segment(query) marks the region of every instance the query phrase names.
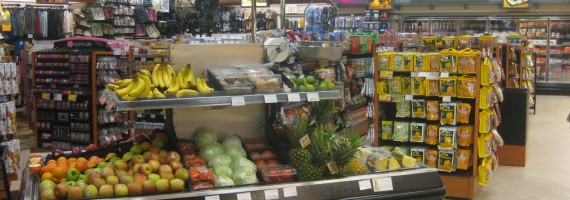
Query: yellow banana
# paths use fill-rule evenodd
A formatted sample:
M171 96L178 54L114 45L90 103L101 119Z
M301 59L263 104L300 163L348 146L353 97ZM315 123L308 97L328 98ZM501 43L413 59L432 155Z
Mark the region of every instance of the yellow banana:
M165 95L161 93L158 89L159 88L154 88L152 91L154 98L165 98Z
M210 88L207 84L204 78L203 73L198 79L196 83L198 91L202 93L210 93L214 91L214 89Z
M183 89L176 92L176 97L181 98L179 97L190 96L197 96L199 94L198 91L197 91L190 89Z
M125 95L129 92L131 91L131 90L134 86L134 81L130 81L127 86L124 87L120 89L115 91L116 95L120 97Z
M167 64L165 65L164 65L166 69L167 69L169 73L175 73L175 72L172 66L168 64Z
M150 99L154 98L153 92L151 91L149 91L147 95L145 97L146 99Z
M171 85L172 79L171 81L172 76L168 69L163 65L161 67L162 74L162 78L164 82L164 87L169 87Z
M138 97L141 98L146 98L149 93L151 92L151 83L149 77L148 77L142 73L137 73L138 75L139 81L142 80L144 84L144 88L143 92L140 93Z
M152 83L155 85L159 85L159 73L158 71L160 70L158 70L160 66L160 64L156 64L158 65L155 65L152 73Z
M145 85L144 81L137 77L134 81L135 81L135 85L131 91L127 94L130 97L138 97L145 89Z
M123 98L124 100L129 101L133 101L137 99L136 95L135 97L130 97L129 95L125 95Z
M161 66L159 66L157 70L157 75L158 83L157 83L160 88L164 88L167 87L167 86L164 81L163 76L163 71Z
M125 87L130 83L132 82L132 79L124 79L117 81L113 84L119 85L120 88L124 88Z
M143 73L143 75L148 77L149 78L153 77L152 76L150 71L146 69L140 69L139 72Z
M179 85L180 83L180 88L183 89L189 88L188 84L184 81L184 78L186 74L188 71L186 67L183 67L178 73L177 77L178 79Z
M189 63L186 67L188 68L187 73L185 77L185 82L188 84L189 88L196 88L196 83L194 75L194 71Z
M175 78L174 74L171 74L173 78L172 79L171 84L165 93L168 94L175 94L179 89L180 91L180 86L177 78Z
M113 91L115 91L116 90L121 88L117 85L113 84L106 84L106 87L112 90Z

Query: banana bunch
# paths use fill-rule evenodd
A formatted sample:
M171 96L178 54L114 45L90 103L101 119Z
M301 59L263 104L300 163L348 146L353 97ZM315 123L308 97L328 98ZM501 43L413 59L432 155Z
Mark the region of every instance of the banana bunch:
M166 88L171 86L173 81L173 77L175 74L175 72L172 66L167 64L156 64L154 68L151 75L152 83L153 83L160 88Z
M198 92L208 94L212 93L214 90L215 89L211 88L208 86L204 77L204 73L202 73L200 77L196 80L196 84Z
M196 81L194 76L194 72L190 64L189 64L179 70L177 77L180 84L181 89L195 89L196 87Z
M153 87L156 91L150 79L151 75L150 71L144 69L139 71L138 70L136 77L131 79L125 79L117 81L111 84L107 84L106 87L112 90L122 99L128 101L132 101L143 98L158 98L162 95L162 99L165 95L160 94L160 95L155 95L153 91Z

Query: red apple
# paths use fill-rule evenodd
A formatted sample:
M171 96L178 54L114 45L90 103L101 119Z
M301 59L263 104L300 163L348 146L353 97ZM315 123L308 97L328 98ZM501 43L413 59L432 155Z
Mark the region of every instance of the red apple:
M141 164L146 162L145 158L141 155L134 155L130 162L134 164Z
M99 189L99 197L110 197L114 196L114 189L112 185L107 184L102 186Z
M172 173L172 167L169 165L164 164L160 166L158 172L160 173L158 174L163 173L169 172L167 173Z
M156 160L149 160L148 163L151 167L152 168L152 172L154 173L158 172L158 170L160 166L160 162Z
M131 195L138 195L143 194L143 187L142 183L136 182L135 182L128 185L128 194Z
M151 152L156 153L160 152L161 149L155 146L152 146L150 149Z
M115 173L116 175L114 176L120 177L124 175L128 175L128 172L125 170L116 170Z
M135 182L143 183L143 182L147 180L147 176L144 174L143 174L137 173L139 174L135 174L134 178Z
M173 151L170 151L166 156L168 162L176 161L180 161L180 156L177 152Z
M154 182L150 180L148 180L143 182L143 190L145 194L151 194L156 193L156 190Z
M140 165L137 171L139 171L137 172L143 174L147 175L152 173L152 170L153 172L151 165L147 163L144 163Z
M126 161L124 160L117 160L116 162L115 160L114 167L118 170L122 170L127 171L129 167Z
M147 151L142 154L143 158L145 158L148 162L148 158L151 153L153 153L151 151Z
M164 173L160 173L160 177L163 179L167 179L170 180L176 177L174 175L172 172L162 172Z
M170 164L171 168L172 166L172 171L174 172L178 170L179 169L184 168L184 167L180 161L171 161Z
M160 157L158 153L156 152L151 152L146 159L147 160L154 160L159 161L160 159Z

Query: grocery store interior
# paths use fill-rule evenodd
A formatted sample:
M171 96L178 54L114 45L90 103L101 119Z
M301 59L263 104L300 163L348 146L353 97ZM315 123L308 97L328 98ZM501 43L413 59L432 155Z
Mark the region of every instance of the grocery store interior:
M518 199L569 199L570 157L560 155L570 141L570 28L570 1L562 0L233 0L0 0L0 199L90 199L131 198L136 199L257 200L268 199Z

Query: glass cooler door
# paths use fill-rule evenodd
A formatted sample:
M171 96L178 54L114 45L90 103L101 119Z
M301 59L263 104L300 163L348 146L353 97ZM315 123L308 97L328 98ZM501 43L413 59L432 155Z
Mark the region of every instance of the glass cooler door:
M471 20L464 19L460 19L459 22L459 30L461 35L472 35L480 33L484 33L486 32L486 28L487 20L485 19L469 19Z
M431 19L432 34L433 34L437 36L457 36L458 34L458 21L460 20L454 19L433 19L432 21Z
M405 19L403 23L403 28L405 33L419 33L428 34L430 30L429 29L429 20L409 19Z
M516 33L519 25L519 20L517 19L490 19L489 22L489 32L497 32Z
M519 33L522 38L527 38L528 42L534 45L534 51L536 54L536 65L538 73L537 82L544 82L548 81L548 55L547 51L548 47L548 34L547 30L548 26L548 19L521 19L519 23Z
M550 45L548 61L548 82L570 82L570 70L568 70L570 67L570 20L550 20Z

